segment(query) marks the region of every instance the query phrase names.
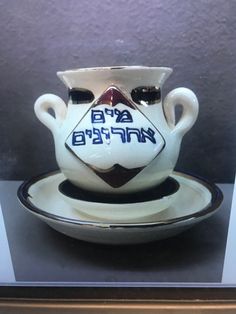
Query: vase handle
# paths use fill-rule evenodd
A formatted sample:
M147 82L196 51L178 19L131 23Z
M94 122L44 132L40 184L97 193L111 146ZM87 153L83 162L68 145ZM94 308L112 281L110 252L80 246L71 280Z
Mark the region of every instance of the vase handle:
M34 110L37 117L44 125L50 129L53 134L57 132L65 118L67 112L67 108L66 105L63 100L59 97L55 95L51 94L44 94L37 99L34 105ZM53 110L55 114L55 117L48 112L49 108Z
M189 89L181 87L182 88L177 88L171 91L166 97L163 104L165 116L168 124L173 133L179 134L182 138L186 132L190 130L190 129L194 124L196 120L198 115L199 107L198 101L196 95ZM179 120L176 125L175 108L177 105L181 105L183 109L182 114Z

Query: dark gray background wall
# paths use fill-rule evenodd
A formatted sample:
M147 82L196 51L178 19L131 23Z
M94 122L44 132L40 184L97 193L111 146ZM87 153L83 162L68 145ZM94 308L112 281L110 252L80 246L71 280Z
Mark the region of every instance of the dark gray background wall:
M0 4L0 173L0 179L23 179L57 167L55 160L53 142L50 132L36 118L33 111L33 103L38 96L49 91L67 99L67 91L55 75L56 71L77 67L125 65L169 66L174 68L174 73L165 85L164 94L175 87L183 86L193 89L198 96L200 104L199 118L191 131L185 136L177 167L181 170L189 171L217 182L228 182L233 181L235 169L236 147L235 119L236 73L236 0L230 0L162 0L119 0L88 1L82 0L42 0L38 1L22 0L2 0Z

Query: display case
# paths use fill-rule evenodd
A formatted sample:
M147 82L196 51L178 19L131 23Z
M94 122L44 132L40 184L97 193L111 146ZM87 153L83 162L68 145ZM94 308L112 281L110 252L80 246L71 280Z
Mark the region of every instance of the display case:
M0 1L0 313L225 313L236 313L236 208L235 173L236 139L235 134L236 63L235 58L236 1L214 0L122 1L73 0L47 1ZM62 173L80 187L97 192L116 193L119 188L126 193L142 193L165 180L175 179L178 183L171 193L171 203L150 199L152 208L142 204L139 214L162 204L154 214L154 221L110 223L105 215L98 221L84 220L74 210L71 199L61 198ZM137 214L134 201L128 214L124 205L122 215ZM94 148L97 144L106 147L98 160L99 149ZM127 68L135 69L135 75L127 74ZM65 87L56 77L58 70ZM39 96L49 92L46 101ZM170 73L174 71L163 86L164 80ZM112 135L117 139L110 145ZM178 202L174 198L178 189ZM77 76L82 71L86 76Z

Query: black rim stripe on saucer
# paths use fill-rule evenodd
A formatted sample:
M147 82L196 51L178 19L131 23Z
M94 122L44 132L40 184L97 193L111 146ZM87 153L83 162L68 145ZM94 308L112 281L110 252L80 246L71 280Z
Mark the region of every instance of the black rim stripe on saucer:
M38 215L45 217L51 220L70 224L74 224L82 226L91 226L104 229L109 228L135 228L139 227L148 228L158 227L176 224L190 220L197 219L213 212L219 207L223 199L223 195L220 189L216 185L211 183L204 179L184 173L177 172L173 172L173 175L177 175L197 182L204 186L211 194L211 201L208 206L207 206L198 212L194 214L187 215L177 218L175 218L163 221L139 223L115 223L90 221L86 221L67 218L49 213L33 205L30 200L31 196L28 192L31 186L37 182L50 176L60 174L60 171L54 171L52 172L46 173L32 178L22 183L18 189L17 194L19 201L29 210L33 212Z

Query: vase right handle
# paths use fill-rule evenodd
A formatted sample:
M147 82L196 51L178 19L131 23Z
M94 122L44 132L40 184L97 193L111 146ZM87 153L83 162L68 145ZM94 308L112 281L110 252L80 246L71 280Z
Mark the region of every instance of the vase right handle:
M167 123L172 131L173 132L180 135L182 137L185 133L189 131L194 124L196 120L198 115L199 107L198 101L196 96L191 90L186 88L181 87L173 90L169 92L164 101L163 107ZM176 125L175 108L177 105L181 105L183 109L182 114L179 120Z

